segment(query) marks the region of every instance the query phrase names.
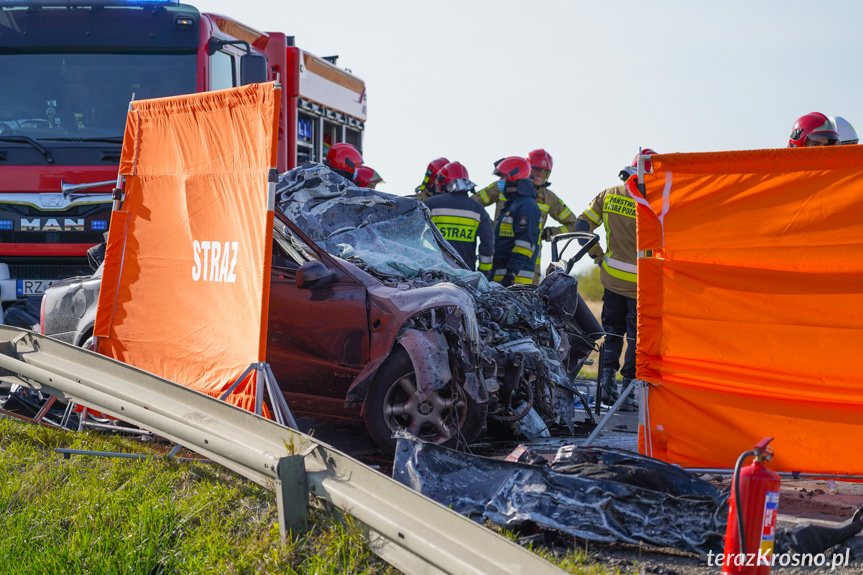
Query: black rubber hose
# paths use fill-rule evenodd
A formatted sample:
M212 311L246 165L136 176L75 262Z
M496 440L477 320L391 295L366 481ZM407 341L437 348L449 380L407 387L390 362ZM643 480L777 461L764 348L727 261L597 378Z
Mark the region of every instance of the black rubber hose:
M735 465L733 480L734 488L735 505L737 518L738 531L740 551L744 560L747 558L746 553L745 527L743 521L743 514L741 504L739 479L740 473L740 469L744 460L748 457L757 455L756 451L746 451L740 455Z

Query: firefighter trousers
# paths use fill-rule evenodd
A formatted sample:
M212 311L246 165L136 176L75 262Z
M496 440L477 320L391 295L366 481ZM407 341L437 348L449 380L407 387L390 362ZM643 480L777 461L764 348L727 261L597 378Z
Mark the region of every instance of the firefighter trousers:
M603 305L601 317L603 329L606 333L603 349L603 364L601 368L603 372L609 371L613 373L619 369L624 380L634 379L636 374L636 345L637 313L636 300L605 289L603 297ZM627 343L622 370L620 366L620 359L623 348L624 337Z

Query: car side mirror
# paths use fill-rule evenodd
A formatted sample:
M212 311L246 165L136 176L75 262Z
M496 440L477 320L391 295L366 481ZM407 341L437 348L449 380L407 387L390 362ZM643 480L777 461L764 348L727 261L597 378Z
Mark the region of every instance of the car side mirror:
M337 276L337 272L326 267L326 265L319 261L312 261L304 264L297 270L296 277L296 286L300 289L311 289L323 287L333 282Z
M257 54L243 54L240 59L240 65L241 85L247 85L253 83L262 83L267 81L268 70L267 65L267 61L264 56Z

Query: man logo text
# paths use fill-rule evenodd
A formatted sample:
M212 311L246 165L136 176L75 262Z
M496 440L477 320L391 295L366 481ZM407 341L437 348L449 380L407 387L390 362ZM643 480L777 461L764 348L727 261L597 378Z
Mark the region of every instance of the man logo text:
M62 219L62 224L60 218L52 218L45 221L44 226L39 218L31 220L21 218L20 223L20 231L25 232L81 232L85 231L85 222L83 218L74 219L68 218Z

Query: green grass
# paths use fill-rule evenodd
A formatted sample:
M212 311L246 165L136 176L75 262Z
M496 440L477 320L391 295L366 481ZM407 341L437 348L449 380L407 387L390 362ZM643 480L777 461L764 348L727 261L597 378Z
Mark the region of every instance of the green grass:
M157 451L137 441L89 433L70 433L0 418L0 552L0 574L64 574L194 574L297 573L324 574L397 572L372 553L351 520L341 520L322 509L311 510L311 530L291 538L285 545L280 541L275 500L271 492L214 464L157 459L135 460L77 455L68 460L53 451L55 447L158 455Z
M386 574L399 572L374 555L362 535L362 526L322 504L310 507L309 531L292 535L286 543L280 542L275 496L269 491L215 464L161 459L162 450L150 443L93 432L75 433L46 428L0 416L0 575L138 574L142 575L229 574ZM570 573L605 574L604 567L591 562L589 556L577 548L563 552L535 551ZM65 459L53 449L60 448L154 455L152 459L136 460L80 455Z
M578 289L580 294L585 300L592 301L602 301L604 289L600 279L600 270L598 266L591 266L590 268L576 275L578 282Z

